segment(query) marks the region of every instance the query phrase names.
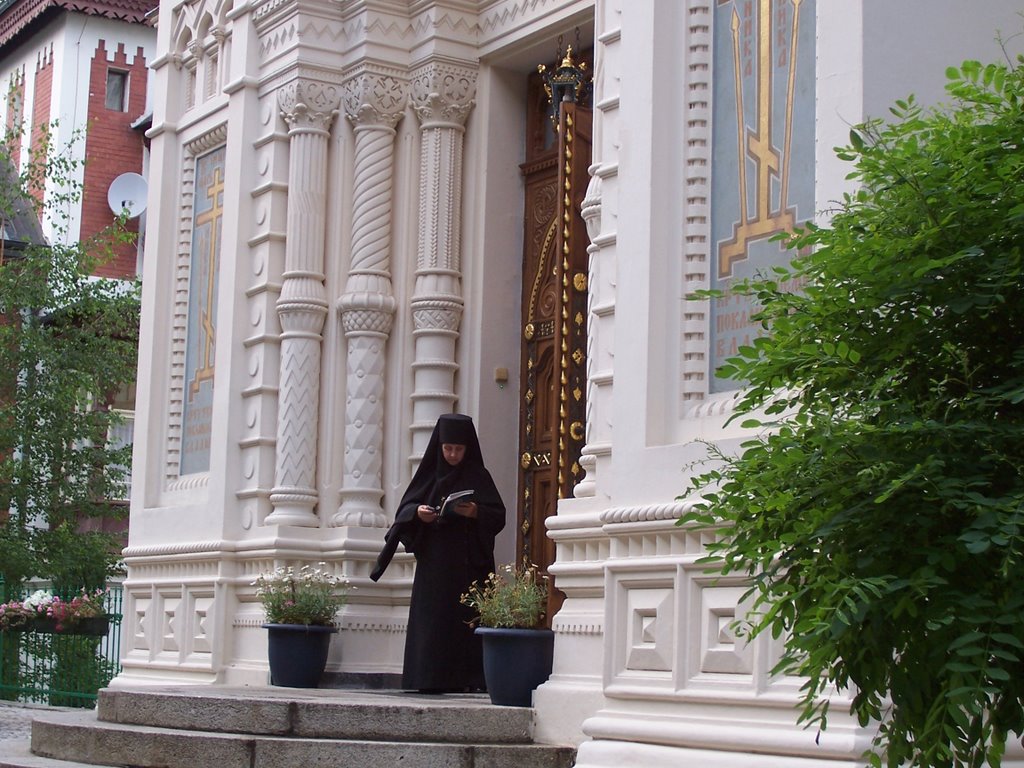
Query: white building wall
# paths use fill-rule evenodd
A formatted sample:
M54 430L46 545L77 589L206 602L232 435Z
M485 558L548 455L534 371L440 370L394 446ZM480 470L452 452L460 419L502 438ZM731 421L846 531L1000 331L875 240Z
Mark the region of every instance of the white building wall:
M683 506L673 499L684 490L702 449L691 441L708 438L728 451L742 434L736 427L722 428L733 398L729 392L693 398L691 381L670 363L672 351L693 342L686 312L673 315L685 291L702 287L700 259L690 259L702 209L700 185L678 186L702 156L701 131L691 123L705 98L695 71L703 63L692 47L710 20L710 2L621 7L621 45L625 62L615 158L619 167L617 197L603 200L601 215L616 217L616 271L613 444L611 461L598 467L598 486L610 488L610 499L599 514L599 530L611 543L603 564L602 709L584 720L577 766L811 766L858 765L872 735L843 714L843 698L836 699L827 732L804 731L794 724L798 682L768 675L779 648L766 637L746 646L726 628L741 612L742 579L715 579L694 562L703 551L699 538L673 525ZM940 15L928 4L818 3L816 23L817 72L815 201L820 220L827 221L826 208L848 187L847 168L833 158L832 147L847 143L850 125L878 113L891 91L935 93L947 65L969 57L993 58L980 29L997 17L1005 24L1014 19L1013 3L992 4L980 20L969 2L945 4ZM558 634L555 676L538 691L536 703L544 739L557 740L544 724L549 717L565 719L566 696L559 678L559 652L585 648L575 637ZM589 499L560 502L558 518L548 528L560 544L558 569L573 570L571 550L560 543L571 532L571 520ZM655 71L661 92L684 93L689 109L672 115L672 106L652 104L649 81ZM905 49L911 39L926 47L946 44L946 51L919 58ZM686 125L673 133L676 147L659 142L659 126ZM662 214L665 208L680 214L681 222ZM675 61L687 55L686 72ZM923 30L910 30L927 15Z
M237 8L214 2L162 7L154 87L164 97L154 105L151 200L143 306L143 341L130 540L125 671L115 685L168 682L265 683L265 641L250 580L277 563L325 561L352 576L358 588L345 612L329 670L342 673L399 672L411 570L409 557L399 556L380 585L365 578L384 528L331 524L343 489L346 402L351 386L339 310L351 263L357 143L343 104L328 130L324 286L329 306L319 350L316 525L268 525L276 455L281 329L275 305L286 275L288 204L294 204L291 141L276 97L296 77L345 85L354 65L372 59L402 73L437 55L476 72L475 99L463 132L461 287L463 302L453 393L459 409L475 415L485 454L511 510L515 497L521 232L524 75L578 25L592 31L595 48L593 178L584 208L591 239L586 478L547 524L559 552L552 570L568 598L556 618L555 672L535 697L541 741L581 743L578 766L854 765L871 736L837 714L819 743L794 723L798 682L768 676L777 649L766 637L744 646L727 629L745 587L736 579L717 581L695 563L703 552L701 536L676 527L692 462L704 455L697 438L735 447L741 430L724 426L734 395L708 393L707 304L683 299L708 281L710 34L713 0L621 0L415 4L416 20L402 4L323 4L305 1ZM845 142L850 124L877 110L898 67L900 92L931 80L923 59L907 66L894 54L922 13L896 13L880 0L819 1L817 9L814 205L823 212L848 184L830 148ZM189 156L226 142L228 180L217 319L217 372L210 470L184 479L172 472L180 398L174 383L184 344L179 321L187 287ZM384 360L383 509L390 516L414 464L412 365L417 359L410 300L416 289L421 137L415 110L406 107L395 126L390 225L390 279L395 308ZM221 89L189 106L189 69L208 66L189 41L211 39L204 12L221 31ZM926 24L935 28L977 26L974 4L963 0ZM511 523L498 542L499 562L514 556L515 530ZM1000 18L1015 19L1013 1L992 0ZM497 368L508 368L508 384L494 381Z
M863 8L864 117L890 118L889 107L898 99L906 99L912 92L920 104L950 103L945 89L945 68L959 65L964 59L977 59L984 63L995 62L1011 63L1024 47L1020 38L1023 24L1020 4L1002 0L968 3L963 0L912 0L896 3L879 0L861 0Z

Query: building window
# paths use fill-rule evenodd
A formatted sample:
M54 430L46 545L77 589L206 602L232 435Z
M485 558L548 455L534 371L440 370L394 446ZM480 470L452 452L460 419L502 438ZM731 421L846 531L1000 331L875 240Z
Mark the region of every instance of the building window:
M111 69L107 71L105 105L107 109L124 112L127 111L127 98L128 72Z
M120 414L121 420L117 423L110 426L108 430L107 440L109 449L121 449L132 445L134 438L134 428L135 414L133 410L114 409ZM131 490L131 468L130 463L125 465L117 465L111 468L124 472L124 494L122 500L130 500Z

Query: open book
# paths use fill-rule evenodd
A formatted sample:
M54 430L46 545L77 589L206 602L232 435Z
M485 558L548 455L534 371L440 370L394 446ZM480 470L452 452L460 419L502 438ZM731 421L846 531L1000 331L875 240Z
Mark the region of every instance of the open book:
M472 495L476 492L473 490L461 490L450 494L445 498L437 508L438 516L443 519L452 518L458 516L453 507L462 502L467 502L472 500Z

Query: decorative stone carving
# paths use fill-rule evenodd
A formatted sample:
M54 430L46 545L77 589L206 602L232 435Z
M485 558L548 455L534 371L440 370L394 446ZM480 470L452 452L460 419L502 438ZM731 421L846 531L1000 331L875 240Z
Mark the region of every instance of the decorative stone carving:
M333 526L384 527L388 522L381 508L383 440L385 349L396 307L390 279L391 217L395 127L407 104L407 83L395 73L360 67L344 84L345 113L355 129L352 260L344 294L337 305L348 348L346 359L347 375L344 468L340 507L330 521Z
M596 367L595 359L597 328L595 323L591 322L594 304L597 297L598 288L591 279L587 297L588 309L587 358L586 435L586 443L581 450L579 464L584 473L580 481L572 491L576 498L591 497L596 496L596 481L597 457L589 444L592 442L595 404L593 373ZM594 244L601 232L602 196L601 177L593 174L581 205L581 216L585 222L590 243L587 248L590 262L588 273L593 274L595 257L601 246Z
M452 64L440 63L431 63L416 70L411 83L413 108L423 128L448 126L453 127L462 127L474 103L476 80L476 70Z
M357 72L346 79L344 87L344 104L346 115L356 128L362 126L379 130L394 129L404 112L408 99L408 82L394 73L388 73L359 68Z
M337 86L306 80L294 80L278 92L282 115L289 127L289 196L284 278L277 308L281 329L280 380L275 485L269 498L274 508L265 523L317 527L316 455L319 420L319 393L322 327L328 308L324 277L324 246L326 215L326 169L328 130L341 101Z
M326 133L338 112L341 96L340 90L337 85L309 80L294 80L281 88L278 94L278 101L282 116L289 128L290 137L298 130L318 130Z
M581 205L581 216L586 223L588 237L592 245L601 233L602 193L602 181L599 175L593 174Z
M458 332L459 324L461 317L462 306L461 302L425 299L417 302L413 317L415 330L433 330Z
M385 336L389 335L393 321L393 302L388 303L389 310L372 310L358 304L355 300L347 301L343 298L339 304L342 309L342 321L343 329L346 334L355 334L360 332L375 333Z

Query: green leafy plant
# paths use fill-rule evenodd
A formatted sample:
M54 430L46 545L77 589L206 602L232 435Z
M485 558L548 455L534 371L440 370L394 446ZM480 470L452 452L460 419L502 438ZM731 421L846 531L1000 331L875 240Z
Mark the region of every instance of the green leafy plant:
M547 579L539 574L536 565L519 567L505 565L500 567L497 573L491 573L482 585L475 581L471 585L468 592L461 596L460 601L477 612L479 624L486 627L503 628L535 628L540 626L545 616L548 588Z
M55 635L48 645L53 660L49 670L48 694L47 702L50 706L83 707L95 706L96 692L105 687L117 673L117 663L112 664L100 653L100 638L92 637Z
M333 626L336 613L347 601L349 586L346 578L333 576L323 569L327 564L319 563L320 569L305 565L297 569L291 566L281 567L269 574L260 575L252 585L256 587L256 594L263 605L268 623Z
M100 587L116 570L122 544L118 538L98 530L83 530L82 522L90 518L117 518L127 509L111 501L124 498L131 448L114 448L106 438L120 417L108 404L117 390L134 382L138 334L139 302L137 281L96 279L92 275L121 248L131 244L135 237L120 218L95 236L77 241L69 230L68 210L81 198L81 163L72 158L81 133L74 134L66 147L53 146L51 131L40 129L38 143L18 173L12 160L13 133L0 140L0 223L5 234L0 261L0 573L8 596L15 596L29 577L52 578L59 588ZM8 233L36 224L34 236L9 239ZM47 223L46 239L38 221Z
M753 610L739 629L748 636L767 631L786 642L775 672L803 676L801 721L826 729L830 695L837 690L852 694L851 710L863 726L879 725L870 764L935 768L999 766L1008 736L1024 731L1024 323L1024 67L969 62L948 71L951 107L927 112L910 99L895 103L893 123L872 122L856 127L838 157L852 162L857 191L846 195L827 226L809 225L788 240L800 257L774 274L732 286L735 293L753 299L766 332L717 373L745 383L735 418L759 434L743 443L738 457L713 451L720 464L695 478L685 497L701 500L679 523L716 530L707 562L721 572L749 573ZM779 289L786 280L807 285L799 294Z

